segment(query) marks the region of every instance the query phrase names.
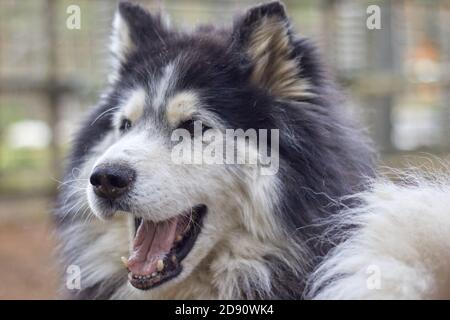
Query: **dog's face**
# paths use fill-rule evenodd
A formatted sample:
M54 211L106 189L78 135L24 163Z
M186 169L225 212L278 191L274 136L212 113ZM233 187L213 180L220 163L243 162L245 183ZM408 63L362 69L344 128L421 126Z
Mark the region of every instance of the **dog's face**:
M129 282L138 289L146 289L178 282L189 275L202 260L233 230L241 228L263 237L275 231L277 222L270 212L275 200L272 194L277 185L277 175L263 177L258 174L258 165L196 162L181 163L173 158L180 139L174 139L174 133L180 128L192 138L189 146L205 144L203 133L224 133L226 129L268 129L279 128L273 117L276 100L308 95L308 85L299 75L298 61L291 45L293 40L283 6L277 2L254 8L236 22L231 31L219 31L204 27L191 34L183 34L173 31L157 17L137 6L122 2L115 19L112 47L116 65L112 81L112 87L98 116L110 119L109 129L103 138L104 148L92 167L87 190L87 199L94 214L101 218L109 218L118 211L127 213L134 221L135 227L130 257L123 260L129 270ZM257 149L235 147L235 153L259 153ZM229 142L217 138L209 140L209 146L225 145ZM215 159L223 157L223 153L215 151ZM251 207L257 202L262 208ZM194 159L198 150L193 148Z

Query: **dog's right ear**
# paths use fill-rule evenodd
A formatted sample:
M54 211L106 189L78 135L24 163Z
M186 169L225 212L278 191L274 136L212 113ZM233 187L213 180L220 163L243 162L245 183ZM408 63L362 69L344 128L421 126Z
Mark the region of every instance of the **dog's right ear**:
M114 18L111 46L112 54L119 64L125 61L128 55L139 46L146 46L151 45L157 42L164 42L163 38L167 35L167 28L163 22L160 14L152 14L140 6L136 4L128 2L120 2Z
M239 19L235 22L232 45L238 50L246 55L252 68L250 81L255 85L266 90L275 96L286 99L296 99L305 97L310 95L309 90L310 86L307 79L302 77L300 74L301 69L300 64L301 57L295 52L294 37L291 30L291 24L286 14L284 5L281 2L275 1L251 8Z

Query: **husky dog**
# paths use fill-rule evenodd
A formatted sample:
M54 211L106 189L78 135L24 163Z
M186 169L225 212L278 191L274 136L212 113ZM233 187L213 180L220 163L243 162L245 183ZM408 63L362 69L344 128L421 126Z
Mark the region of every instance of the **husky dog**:
M120 2L113 24L112 49L114 61L109 87L97 107L92 110L76 136L64 182L61 188L55 218L61 243L62 271L79 269L79 286L67 286L73 298L94 299L206 298L237 299L291 299L304 297L306 277L330 248L318 240L322 231L319 221L353 205L353 201L339 200L364 189L366 178L373 175L373 162L371 149L365 137L345 115L343 101L326 75L312 45L294 34L282 3L274 2L252 8L237 18L231 28L202 26L189 33L172 29L159 14L150 13L139 6ZM201 131L223 132L227 129L277 129L279 133L278 145L279 171L272 175L261 175L258 165L236 164L177 164L172 159L172 132L180 127L192 133L195 121L202 121ZM237 154L249 151L236 146Z

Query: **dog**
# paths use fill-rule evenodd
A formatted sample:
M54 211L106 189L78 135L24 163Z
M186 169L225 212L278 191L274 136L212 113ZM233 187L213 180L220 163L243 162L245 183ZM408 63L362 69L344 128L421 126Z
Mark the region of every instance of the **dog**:
M346 113L345 103L310 41L295 34L283 4L274 2L252 7L237 17L230 27L201 26L190 32L176 30L168 24L162 14L149 12L137 4L120 2L114 19L111 46L113 64L109 76L109 85L97 106L90 111L74 139L64 180L61 185L54 217L60 242L59 253L63 272L75 266L79 272L79 287L62 286L66 297L78 299L298 299L304 297L307 278L332 246L320 240L324 228L320 221L356 204L351 196L366 189L368 179L374 175L374 157L371 145L365 134ZM277 134L265 140L275 167L271 174L263 173L264 163L202 162L187 163L174 161L173 149L179 146L172 138L174 130L183 130L199 141L196 133L223 133L229 129L252 130L275 130ZM258 148L263 136L258 136L256 146L248 142L231 148L238 155L253 155L259 160L264 150ZM220 161L224 154L217 148L213 156ZM215 145L222 141L216 136L208 145Z

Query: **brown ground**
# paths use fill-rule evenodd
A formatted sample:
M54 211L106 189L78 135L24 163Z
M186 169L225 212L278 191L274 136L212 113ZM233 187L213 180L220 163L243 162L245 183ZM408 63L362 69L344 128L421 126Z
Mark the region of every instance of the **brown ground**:
M48 200L38 199L0 199L0 299L56 299L57 275L53 257L54 249L53 231L47 215Z

